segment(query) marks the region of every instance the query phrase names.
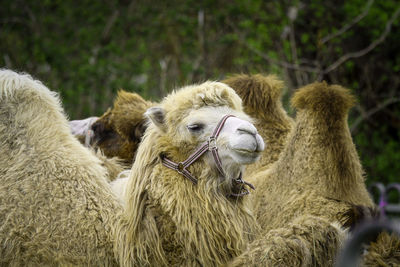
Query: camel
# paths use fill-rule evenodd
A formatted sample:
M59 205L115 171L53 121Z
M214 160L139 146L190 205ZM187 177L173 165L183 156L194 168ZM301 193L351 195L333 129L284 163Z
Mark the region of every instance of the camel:
M115 157L120 159L128 165L132 165L136 151L146 128L146 119L144 115L147 109L155 105L154 103L145 100L138 94L120 90L117 95L112 108L107 110L104 114L99 117L92 117L81 120L75 120L70 122L72 133L84 144L97 150L101 150L105 156L111 158Z
M244 111L253 118L255 119L254 123L260 134L268 145L262 153L260 160L247 169L246 173L249 175L253 172L257 172L261 168L266 168L277 159L285 143L286 137L294 123L292 118L288 116L280 101L283 84L275 75L248 75L243 74L239 75L235 75L221 81L233 88L243 101ZM137 148L141 135L144 131L145 125L145 118L144 114L147 108L156 104L145 100L137 94L120 90L112 108L107 111L94 123L92 128L94 135L91 145L95 149L99 148L105 155L118 157L127 162L131 163ZM128 177L128 172L123 172L112 183L113 190L118 196L122 196ZM79 128L80 132L75 131L76 135L84 136L81 132L87 131L87 127L91 125L86 122L91 118L76 122L86 127ZM128 133L135 133L137 138L128 138ZM84 143L85 138L81 137L82 143ZM129 126L122 127L124 124Z
M366 191L361 165L358 158L347 127L343 122L344 117L342 121L342 130L336 133L338 138L343 139L346 150L342 153L331 153L331 158L336 159L336 166L346 163L351 165L347 169L349 176L355 177L356 183L349 190L348 195L338 196L338 206L334 201L325 207L326 199L314 200L310 206L314 205L318 211L312 213L318 215L322 213L325 216L311 217L314 221L310 224L291 223L268 232L264 239L254 242L245 254L238 258L232 265L252 264L261 264L258 260L261 253L263 259L274 258L276 260L263 262L267 264L293 266L313 264L303 256L308 254L310 246L315 250L314 244L307 245L303 236L299 233L299 229L311 227L314 233L318 233L316 225L323 223L319 228L320 232L311 239L316 243L326 244L326 240L332 240L326 246L334 249L330 251L322 251L318 256L320 265L330 264L334 261L335 251L335 244L339 245L345 234L338 228L334 229L335 223L328 225L336 220L340 220L340 226L351 231L354 227L364 220L376 217L376 211L371 199ZM282 84L272 75L242 75L233 76L222 81L230 86L242 97L245 112L255 118L255 125L268 145L260 161L250 167L249 181L253 183L260 189L257 179L265 182L265 187L269 187L278 195L285 195L285 193L277 189L281 181L278 174L271 175L278 177L275 181L275 187L267 183L269 176L256 175L267 171L276 160L287 142L301 144L301 139L297 140L292 137L287 141L288 134L294 126L293 121L286 113L280 101ZM371 243L363 257L363 266L390 265L400 261L399 250L400 244L398 236L381 233L375 242ZM323 104L323 100L318 97L319 90L309 86L310 93L305 93L303 97L308 98L309 104ZM333 128L335 119L332 114L320 113L322 122L309 125L308 132L314 127L314 131L324 124L322 117L333 119L328 125ZM258 222L270 225L270 220L260 215ZM353 101L349 94L341 100L347 100L350 105ZM296 119L296 128L300 129L306 126L304 122L300 125ZM257 198L263 190L257 190L251 198ZM282 162L289 157L291 153L280 156ZM299 179L299 186L303 186L305 190L309 187ZM297 100L293 98L292 104L300 109ZM336 179L340 177L337 173L331 172L332 177ZM295 241L302 244L294 248L291 244ZM271 206L276 204L272 197L268 200ZM306 151L300 150L295 163L302 153L306 155ZM305 166L314 166L315 170L323 166L314 164L310 165ZM259 214L263 212L261 204L258 210ZM336 194L335 189L331 188L331 193ZM271 211L272 217L279 218ZM324 157L320 157L320 162L324 162ZM331 87L333 91L341 89ZM315 147L320 147L318 143L314 143ZM291 214L290 209L284 212ZM295 220L306 220L297 217ZM297 96L301 96L301 92L297 92ZM313 261L318 263L316 256ZM313 90L316 95L312 98ZM333 209L328 208L333 204ZM292 255L285 258L286 254ZM327 94L325 98L331 98ZM345 186L339 181L339 185ZM281 172L285 172L284 167ZM339 187L336 191L341 191ZM352 196L350 200L347 196ZM265 209L269 211L269 206ZM290 171L290 167L286 172ZM303 234L307 234L306 230Z
M118 261L114 255L113 246L114 238L112 232L113 226L117 223L118 215L124 211L119 200L113 194L107 182L108 174L98 157L79 143L70 133L70 128L58 97L40 82L32 79L29 75L18 74L9 70L0 70L0 178L1 182L0 191L0 266L36 266L43 265L50 266L63 265L118 266Z
M365 187L363 173L347 124L347 112L354 102L353 96L345 89L336 85L329 85L324 82L311 84L300 89L295 93L292 99L292 104L297 110L295 124L287 137L286 144L277 161L267 168L263 169L247 179L259 189L252 196L257 218L264 232L263 238L250 246L247 251L233 262L231 266L239 266L244 263L289 266L306 266L310 264L326 266L332 265L340 244L347 235L336 225L343 225L342 216L355 205L373 207L373 203ZM290 253L291 257L280 256ZM255 263L254 259L264 259Z
M258 232L256 221L247 203L248 184L241 179L244 165L256 162L265 146L248 116L243 113L241 100L231 88L222 83L211 82L185 87L170 94L156 107L150 108L146 113L149 119L149 124L137 153L128 181L125 208L112 193L107 181L105 168L101 166L101 161L79 142L70 132L68 123L57 96L40 82L25 74L18 74L9 70L1 70L0 75L0 160L1 164L0 211L0 265L20 266L25 265L153 266L158 265L187 266L206 266L223 265L241 253Z

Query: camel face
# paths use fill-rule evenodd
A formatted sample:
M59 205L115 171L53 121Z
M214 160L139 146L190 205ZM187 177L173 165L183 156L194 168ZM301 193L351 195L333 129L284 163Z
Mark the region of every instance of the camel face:
M234 115L234 117L229 117L226 121L216 141L216 145L218 149L219 156L230 165L238 164L240 165L253 163L258 160L261 151L263 151L265 146L262 138L258 133L255 127L248 116L226 107L204 107L197 110L193 110L183 122L183 129L181 131L183 135L187 135L187 139L199 138L200 143L207 141L224 115ZM212 160L209 153L208 157Z
M213 166L218 170L217 161L211 152L213 148L217 149L218 156L221 163L222 172L225 176L235 179L242 173L242 165L254 163L259 157L265 146L262 138L248 116L241 112L225 106L219 107L208 106L190 111L188 116L182 119L180 123L172 129L168 129L166 116L167 111L158 107L149 109L146 113L151 120L158 128L161 133L167 133L167 134L172 131L176 133L170 143L183 144L196 144L193 146L189 145L188 147L194 147L187 153L192 154L200 150L206 143L208 147L208 151L202 156L209 166ZM221 121L226 115L233 115L225 120L217 137L212 138ZM185 146L177 149L185 150Z

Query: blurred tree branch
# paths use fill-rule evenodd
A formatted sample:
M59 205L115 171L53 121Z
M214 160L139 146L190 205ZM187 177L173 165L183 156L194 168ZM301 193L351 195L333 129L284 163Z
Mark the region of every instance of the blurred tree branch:
M380 111L384 109L388 106L395 103L400 102L400 98L390 98L380 103L375 107L367 111L364 111L359 105L358 109L361 115L350 125L350 130L353 135L357 133L359 125L364 121L369 119L372 116Z
M374 2L374 0L369 0L364 9L362 13L356 17L349 23L343 26L341 29L334 33L326 36L327 37L322 38L320 42L323 44L336 37L339 36L344 33L360 21L367 15L370 9L370 8Z
M400 7L396 9L396 10L386 24L385 29L378 39L375 40L366 47L360 51L348 53L344 55L323 70L322 74L326 74L334 70L348 60L352 58L355 58L360 57L365 55L371 51L376 47L383 42L390 32L391 30L392 25L394 22L398 17L400 13Z
M108 19L102 34L102 38L103 40L108 39L110 32L116 21L119 15L119 11L120 10L116 9L114 11Z
M297 47L295 35L294 21L297 18L298 8L294 6L291 6L288 11L289 25L290 30L289 31L289 39L293 64L298 67L299 65L298 61L299 63L297 52ZM296 80L296 84L304 84L301 74L300 70L296 70L294 71Z
M361 57L369 53L386 39L390 32L393 24L400 14L400 7L398 7L386 24L384 30L380 36L363 49L358 51L345 54L325 68L320 67L322 64L316 59L305 59L299 60L297 57L297 49L294 37L294 29L293 22L290 28L290 42L293 62L289 62L282 60L272 58L262 51L254 47L246 41L246 39L236 27L231 22L231 25L236 33L239 37L238 42L245 47L271 64L283 67L294 71L296 82L294 85L299 86L303 85L303 78L300 77L299 72L304 72L317 75L317 80L322 80L323 75L330 73L349 60L349 59ZM331 39L339 36L345 32L367 15L368 12L374 0L370 0L367 4L364 10L360 15L353 19L351 23L345 25L337 32L322 39L323 44ZM302 64L307 62L315 65L313 66Z
M17 17L12 17L14 18L6 18L0 19L0 24L5 24L16 23L25 24L25 25L27 24L25 20Z
M239 37L239 43L241 44L254 53L267 61L272 64L275 64L279 66L294 70L303 71L311 73L316 73L318 70L318 68L315 68L303 65L294 64L286 61L274 59L270 57L265 53L264 53L258 49L247 43L243 37Z

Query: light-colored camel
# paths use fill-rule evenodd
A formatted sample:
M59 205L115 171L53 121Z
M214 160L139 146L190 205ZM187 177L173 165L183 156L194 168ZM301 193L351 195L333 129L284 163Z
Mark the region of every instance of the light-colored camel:
M240 254L257 233L257 225L244 197L237 196L246 190L240 179L244 165L256 161L264 145L255 128L242 110L240 99L231 88L221 83L209 82L184 88L171 94L158 107L149 110L148 115L151 121L139 150L129 178L125 210L111 192L107 182L106 172L100 161L73 137L57 96L39 82L26 75L22 75L4 69L0 73L0 178L2 182L0 189L0 265L20 266L25 265L72 265L107 266L119 264L123 266L165 265L186 266L210 266L223 264ZM223 116L226 120L217 138L210 140L210 152L206 149L204 154L186 169L197 180L196 184L170 168L172 161L182 162L200 145L207 141ZM216 145L221 163L211 155ZM181 172L186 173L179 163L177 167ZM168 160L169 169L161 163ZM236 117L224 117L228 114Z

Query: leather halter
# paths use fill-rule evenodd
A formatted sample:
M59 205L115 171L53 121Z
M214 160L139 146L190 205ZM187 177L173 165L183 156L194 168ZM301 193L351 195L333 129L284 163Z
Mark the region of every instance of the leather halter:
M193 176L187 168L209 150L212 154L217 168L220 174L224 177L226 176L223 170L221 161L218 152L218 148L216 142L216 140L220 133L227 119L236 116L230 115L225 115L218 124L214 130L213 134L209 137L207 141L205 142L190 155L185 161L176 163L163 155L161 155L162 164L167 167L171 169L176 171L188 179L196 185L198 181L196 177ZM244 186L245 185L249 186L250 188L255 189L253 185L249 183L244 181L240 174L239 178L232 180L238 185L242 185L238 193L233 193L229 196L238 197L246 195L250 193ZM245 192L239 192L244 188Z

